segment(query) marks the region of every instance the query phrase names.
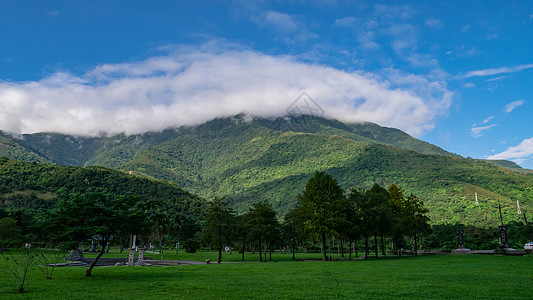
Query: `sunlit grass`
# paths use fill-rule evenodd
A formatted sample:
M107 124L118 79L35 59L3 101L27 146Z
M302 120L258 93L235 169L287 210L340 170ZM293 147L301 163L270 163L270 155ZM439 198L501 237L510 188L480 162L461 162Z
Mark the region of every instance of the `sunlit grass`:
M362 261L285 261L260 263L205 264L197 265L134 267L100 267L93 270L93 277L84 277L86 267L57 268L53 280L48 280L36 269L30 270L25 288L26 293L19 295L7 277L3 275L0 286L0 298L49 299L117 299L121 298L190 299L243 299L264 298L268 299L313 298L347 298L352 299L364 297L381 298L494 298L529 298L533 279L531 272L533 265L533 256L516 257L498 256L449 256L392 257ZM202 260L206 257L216 257L216 252L199 253L183 255L182 259L191 258ZM291 256L278 253L275 257ZM169 253L167 259L175 259Z

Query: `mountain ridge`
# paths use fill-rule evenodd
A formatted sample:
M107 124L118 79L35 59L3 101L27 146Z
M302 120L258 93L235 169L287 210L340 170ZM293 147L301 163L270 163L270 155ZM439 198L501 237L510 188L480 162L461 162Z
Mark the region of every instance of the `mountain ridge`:
M226 196L237 212L246 211L253 202L265 200L271 202L281 216L294 205L298 194L305 186L305 182L317 171L325 171L333 175L344 188L368 188L375 182L384 185L397 184L408 192L423 198L435 223L466 221L473 224L493 223L497 217L490 206L500 200L507 211L504 215L513 221L520 218L511 212L519 199L524 210L533 209L533 174L520 173L493 163L462 157L425 142L416 139L396 129L382 127L375 124L346 124L339 121L307 116L270 120L238 115L233 117L216 119L194 127L171 128L161 132L128 136L124 135L96 138L73 137L56 134L25 135L21 146L42 154L44 158L56 163L76 163L86 165L100 165L125 171L130 171L174 182L189 191L204 197ZM473 194L477 192L482 200L483 209L473 206Z

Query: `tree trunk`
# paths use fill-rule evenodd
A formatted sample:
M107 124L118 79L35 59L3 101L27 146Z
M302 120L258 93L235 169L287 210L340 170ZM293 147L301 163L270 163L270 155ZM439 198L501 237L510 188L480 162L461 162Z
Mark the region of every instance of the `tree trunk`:
M417 248L417 236L415 232L414 237L414 248L415 256L417 256L418 249Z
M323 261L327 261L328 259L327 260L326 247L326 237L325 232L323 232L321 233L322 241L322 251Z
M374 246L375 250L375 257L378 258L378 246L377 239L377 235L378 234L374 233L374 240L375 246L374 244L375 248Z
M273 250L272 243L270 243L269 246L269 261L272 261L272 254Z
M349 242L349 258L351 261L352 257L352 241L350 237Z
M295 260L295 240L293 237L292 242L292 259Z
M386 256L386 250L384 241L384 237L382 233L380 237L381 239L381 243L382 255L385 256Z
M369 255L369 240L368 236L365 236L365 259L367 259Z
M401 245L399 243L399 239L397 242L396 248L397 247L398 254L401 258L402 250Z
M245 239L246 235L243 235L242 242L242 261L246 260L245 259L245 255L246 249Z
M267 262L267 242L265 237L264 244L264 258L263 262Z
M180 254L179 253L179 233L176 239L176 255Z
M260 235L259 240L259 254L260 262L264 261L262 259L262 239Z
M101 250L95 259L91 264L86 272L86 277L90 277L93 269L98 261L102 256L104 253L108 242L107 239L102 239L102 246Z
M218 259L217 263L221 263L222 261L222 243L220 239L219 241L218 257Z

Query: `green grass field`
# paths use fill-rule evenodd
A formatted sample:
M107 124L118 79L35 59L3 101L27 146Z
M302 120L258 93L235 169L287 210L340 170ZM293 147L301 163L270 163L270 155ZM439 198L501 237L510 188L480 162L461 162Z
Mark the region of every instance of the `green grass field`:
M478 299L531 298L533 294L533 256L514 257L502 256L448 256L391 257L361 261L284 261L261 263L243 263L188 265L164 267L159 266L137 267L101 267L93 269L93 277L84 277L86 268L74 267L56 269L53 280L48 280L36 267L29 272L24 294L17 294L15 286L8 275L2 271L0 289L0 299L111 299L134 298L173 299L298 299L311 298L315 299L350 298L419 298L446 299L453 298ZM178 258L201 260L216 257L216 252L201 252L196 254L185 254ZM277 254L273 257L290 258L288 254ZM309 254L304 258L312 258L315 254ZM241 257L235 253L230 257ZM169 256L164 259L177 259ZM226 260L231 255L225 254Z

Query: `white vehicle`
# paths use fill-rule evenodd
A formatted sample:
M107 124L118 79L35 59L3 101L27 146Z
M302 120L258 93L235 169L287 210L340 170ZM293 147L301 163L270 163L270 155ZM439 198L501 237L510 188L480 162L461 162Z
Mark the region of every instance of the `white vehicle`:
M524 246L525 251L529 253L532 253L533 251L533 242L528 242L530 243L526 243Z

